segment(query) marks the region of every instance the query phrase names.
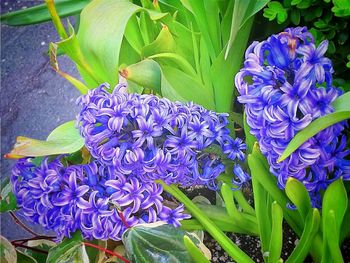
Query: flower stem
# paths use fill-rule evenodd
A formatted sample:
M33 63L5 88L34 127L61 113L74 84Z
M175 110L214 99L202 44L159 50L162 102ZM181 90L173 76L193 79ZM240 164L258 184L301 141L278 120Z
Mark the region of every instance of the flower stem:
M52 19L52 21L61 39L65 39L68 38L68 35L62 23L55 7L54 0L45 0L47 7Z
M160 180L155 181L163 186L163 189L172 195L178 200L185 205L189 212L202 224L205 229L221 246L232 258L238 262L243 262L241 263L249 262L253 262L251 258L246 254L223 233L219 228L219 227L214 224L202 211L202 210L197 207L187 196L174 185L170 185L170 186L166 184Z
M16 224L17 224L23 228L25 230L31 234L35 236L40 236L37 234L29 228L22 222L21 221L12 211L11 211L9 212Z
M116 257L126 263L130 263L131 262L122 256L110 250L104 248L97 245L85 242L81 242L86 246L89 246L97 249Z

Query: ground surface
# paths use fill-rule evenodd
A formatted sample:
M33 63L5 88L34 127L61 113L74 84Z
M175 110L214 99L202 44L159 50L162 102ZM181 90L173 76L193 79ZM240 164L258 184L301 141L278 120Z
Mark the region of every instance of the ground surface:
M74 119L78 109L75 105L75 101L79 94L72 85L55 73L49 65L49 59L46 54L49 41L59 41L53 26L49 23L24 27L9 27L1 24L1 94L0 98L1 128L1 179L9 175L13 162L2 158L3 154L8 153L15 142L16 137L21 135L38 139L45 139L50 132L57 126L67 121ZM21 238L24 234L22 229L16 228L9 214L1 214L1 234L11 239ZM1 1L1 13L28 7L44 1ZM70 74L78 76L75 66L68 59L60 58L60 68Z

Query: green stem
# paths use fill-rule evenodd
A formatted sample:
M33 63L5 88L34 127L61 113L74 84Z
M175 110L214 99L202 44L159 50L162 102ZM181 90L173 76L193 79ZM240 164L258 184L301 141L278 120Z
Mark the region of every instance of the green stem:
M255 212L254 208L250 205L244 196L241 190L233 190L233 195L238 204L243 210L245 212L254 216L255 216ZM229 185L232 189L236 188L237 187L232 184L232 176L231 176L227 174L221 174L217 179Z
M62 23L55 7L54 0L45 0L47 7L52 19L52 21L61 39L65 39L68 38L68 35Z
M188 210L203 226L206 230L221 246L233 259L239 262L245 263L246 262L253 262L253 260L246 254L223 233L218 226L217 226L207 217L203 211L196 206L187 196L174 185L170 185L170 186L166 184L160 180L155 181L161 184L164 190L174 196L178 200L184 204Z

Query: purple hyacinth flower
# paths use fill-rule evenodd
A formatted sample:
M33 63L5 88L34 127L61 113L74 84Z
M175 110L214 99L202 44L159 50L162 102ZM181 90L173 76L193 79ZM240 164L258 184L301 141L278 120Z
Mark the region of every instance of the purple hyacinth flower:
M173 226L178 227L181 225L180 220L187 219L191 217L190 215L184 214L183 215L184 207L185 206L181 205L174 209L173 210L165 206L163 206L163 208L160 214L159 215L160 218L170 224L175 225Z
M340 177L347 168L348 153L343 152L339 158L335 157L337 150L338 136L342 136L344 129L344 123L339 123L325 129L308 140L286 159L281 162L277 161L293 137L317 118L333 112L332 102L342 93L332 85L332 78L333 68L330 60L324 56L329 42L324 41L316 48L312 34L304 27L297 27L288 29L261 42L253 42L246 52L244 66L235 78L235 83L240 95L237 100L244 104L247 123L250 127L250 132L257 138L261 150L269 163L271 173L277 177L279 187L284 188L289 177L293 177L303 182L309 192L313 205L319 206L321 202L320 190L325 188L334 180Z
M127 175L135 174L144 184L160 178L169 184L174 183L186 186L193 184L208 184L207 180L194 180L195 163L202 165L201 158L202 152L214 145L218 145L222 149L226 144L226 155L230 154L231 158L235 156L240 160L244 160L243 143L233 154L227 146L235 140L230 136L228 114L213 112L191 102L186 103L172 102L167 99L147 94L129 94L120 90L126 85L118 85L111 94L108 84L103 84L93 92L89 92L77 101L83 107L78 117L78 126L87 148L95 159L107 166L112 166L120 173ZM115 191L109 185L108 191ZM210 184L215 183L215 179L210 180ZM199 170L204 170L204 167L198 167Z
M77 181L76 170L75 172L74 170L69 172L67 185L65 185L61 192L53 202L55 206L62 206L73 203L76 204L80 203L84 201L83 197L89 190L89 186L85 185L78 185Z
M237 190L241 189L242 186L249 181L250 181L250 176L244 171L240 165L236 164L233 169L234 175L238 178L236 179L232 179L232 183L239 188L233 188L233 190Z

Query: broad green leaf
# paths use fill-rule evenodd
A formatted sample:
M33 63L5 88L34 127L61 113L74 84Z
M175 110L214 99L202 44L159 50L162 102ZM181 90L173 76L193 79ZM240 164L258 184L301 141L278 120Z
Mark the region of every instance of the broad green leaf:
M210 263L210 262L205 256L202 252L193 242L186 234L184 237L184 244L187 250L187 251L194 262L199 263Z
M329 185L323 197L322 210L323 212L327 213L331 210L333 210L335 216L336 222L337 231L339 232L347 207L348 203L348 200L346 190L343 183L342 178L340 178L335 181ZM327 222L324 216L323 218L323 228L327 227Z
M84 140L80 135L78 130L75 126L76 121L69 121L59 126L51 132L46 141L43 141L20 136L17 137L17 141L14 147L7 157L29 156L33 157L40 156L54 155L59 154L72 153L77 151L82 148L84 144Z
M111 86L115 86L118 82L118 70L119 56L124 33L129 20L135 13L146 10L126 0L97 0L92 2L84 8L81 14L80 25L79 31L77 37L82 53L86 59L88 64L92 67L94 74L95 74L104 81L109 82ZM151 19L158 20L165 16L167 14L157 13L158 12L147 10L150 15Z
M133 15L129 20L124 33L125 37L129 43L139 55L141 55L141 51L144 45L144 42L141 33L139 25L137 16L135 15Z
M214 87L215 101L216 111L221 112L230 112L233 100L234 91L234 77L241 67L242 61L246 47L252 25L254 19L250 18L243 26L239 31L240 38L235 38L232 44L231 52L228 53L228 56L225 60L225 47L221 52L217 58L213 62L210 70L210 74Z
M277 185L277 181L275 177L270 173L268 169L265 165L263 161L265 158L260 151L259 147L257 143L254 143L252 154L248 155L248 162L252 175L252 179L256 180L269 194L273 199L277 201L282 208L284 213L284 217L288 223L299 236L300 236L303 223L300 216L297 211L286 208L289 200L285 194ZM253 188L254 191L254 185Z
M24 263L37 263L37 260L31 256L17 249L16 251L17 253L17 262Z
M343 222L341 227L340 236L340 242L341 242L345 239L349 237L350 237L350 205L348 205L347 210L344 216Z
M322 262L330 262L326 260L330 259L333 262L339 263L343 263L344 261L341 250L339 246L339 229L336 221L337 221L336 217L335 212L334 210L330 210L328 211L324 211L327 213L323 213L323 218L327 223L327 225L323 227L324 235L324 243L327 243L327 252L329 251L329 255L327 254L325 256L325 261L323 257Z
M291 177L287 179L285 190L288 197L293 203L297 208L304 222L305 222L307 215L312 211L310 197L307 190L303 184L299 181L298 180Z
M201 70L196 70L201 73L202 79L202 81L208 90L212 95L214 98L213 82L212 84L211 71L210 73L211 67L211 62L209 54L203 38L201 38L199 45L199 69Z
M15 249L12 245L6 238L1 235L0 236L0 262L3 263L13 263L17 262L17 254Z
M82 52L81 48L76 35L73 28L69 22L69 33L70 33L69 37L59 42L55 43L59 49L63 51L71 60L75 62L82 76L89 88L94 88L104 81L103 77L100 75L93 69L91 64L87 60L87 59Z
M160 94L161 94L161 71L158 63L150 59L146 59L134 64L129 66L123 69L123 68L120 69L120 73L124 78L142 86L151 89Z
M311 210L307 216L301 237L298 243L291 254L286 261L286 263L289 263L304 262L304 261L308 254L314 237L318 231L320 223L320 216L319 211L315 208Z
M271 225L272 225L270 216L267 212L267 205L268 205L266 201L268 196L268 193L257 179L258 176L260 176L261 170L260 163L258 159L252 155L248 155L248 162L251 173L254 197L254 203L256 215L258 223L260 240L261 240L261 246L263 254L269 250L269 246L271 237Z
M50 249L48 254L47 263L68 263L72 262L81 263L89 263L89 260L86 253L85 247L82 243L82 238L81 233L77 231L77 232L74 233L70 239L65 239L60 243L56 246Z
M183 98L187 101L192 101L201 105L208 109L215 109L214 101L209 91L205 88L203 84L198 81L197 78L194 78L180 70L175 68L166 66L162 66L162 70L164 77L177 93ZM165 94L163 88L162 84L162 92L163 96L170 98Z
M2 23L13 26L18 26L27 25L45 22L50 21L51 19L50 15L47 9L46 4L41 4L25 9L16 11L1 15L0 19ZM58 13L61 18L77 14L79 14L81 11L91 0L55 0L55 5Z
M225 55L226 59L234 41L236 38L239 31L247 21L262 9L270 0L235 0L234 2L232 20L230 35L227 45Z
M347 208L348 202L346 190L341 177L335 181L329 185L323 197L322 208L322 221L323 237L324 241L323 246L323 262L327 262L331 259L333 255L330 250L331 248L329 242L335 242L338 246L340 235L340 231L343 219ZM326 229L332 228L331 233ZM334 245L332 249L334 250ZM335 253L335 251L332 252Z
M348 111L350 109L349 105L350 99L350 92L347 92L337 98L332 104L333 107L336 112L339 111Z
M17 209L17 202L15 197L12 191L12 187L10 181L8 177L7 176L1 184L0 204L0 211L1 213L15 210Z
M181 0L182 4L192 13L196 21L198 27L201 33L206 45L208 52L209 55L212 60L214 60L219 52L220 52L219 48L220 48L218 40L215 39L213 35L212 36L210 30L209 26L209 23L214 23L216 26L216 20L214 21L208 21L208 18L212 18L212 16L208 16L207 12L205 8L205 5L203 1L191 0Z
M183 72L196 78L197 76L195 71L192 66L186 59L175 53L161 53L150 56L149 58L156 60L159 64L167 66L172 66L177 68L183 71Z
M283 218L283 211L276 201L272 203L272 214L271 212L272 220L271 236L269 250L268 262L270 263L274 263L279 261L282 249L283 241L283 230L282 226Z
M201 249L206 253L208 253L208 249L195 237L191 234L189 234L182 230L171 225L166 224L163 222L156 222L158 223L146 224L140 224L128 229L122 236L128 258L133 262L147 263L150 262L179 262L184 263L189 262L193 262L184 244L184 236L186 235Z
M321 131L332 125L350 118L350 104L348 104L349 110L337 111L324 116L320 117L313 121L305 128L297 133L294 137L289 143L283 153L278 160L278 162L281 162L287 158L305 142L312 137Z
M142 56L146 58L159 53L171 53L175 52L176 46L175 40L170 32L168 27L165 25L163 25L162 29L159 34L157 38L150 44L142 48Z

